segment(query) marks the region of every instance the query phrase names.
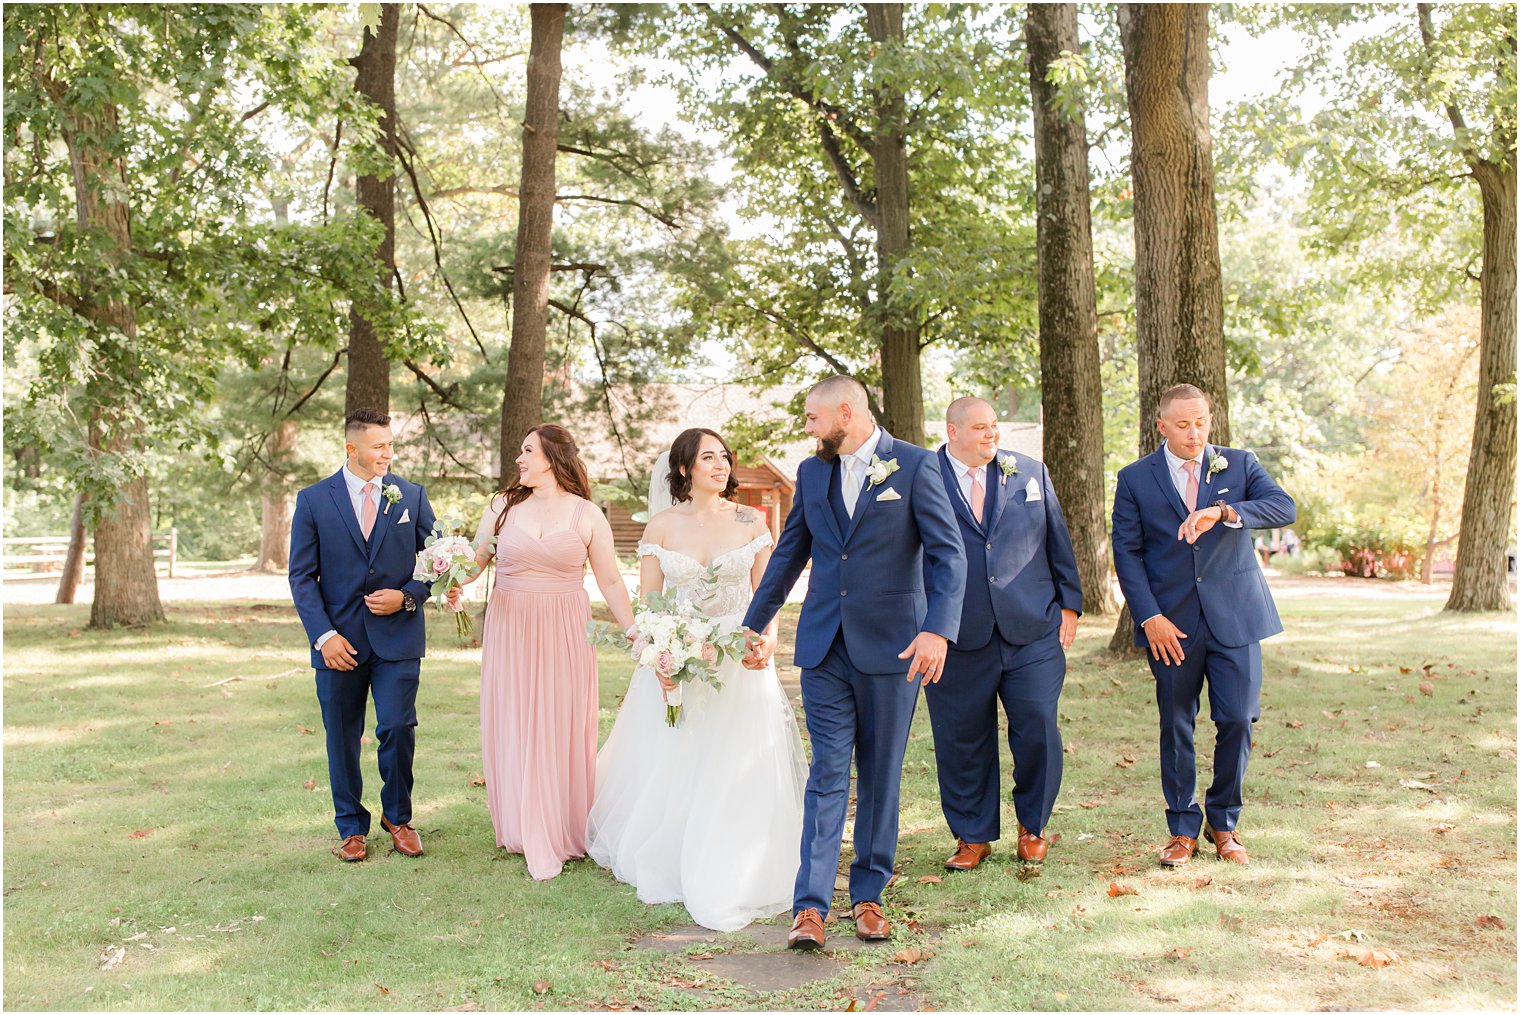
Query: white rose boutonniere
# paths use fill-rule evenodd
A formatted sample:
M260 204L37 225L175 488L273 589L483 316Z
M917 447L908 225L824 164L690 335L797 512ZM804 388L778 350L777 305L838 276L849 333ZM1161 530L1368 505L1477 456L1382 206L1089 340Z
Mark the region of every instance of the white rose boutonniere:
M883 461L879 456L873 455L867 471L869 479L866 489L870 490L884 483L894 473L899 470L900 466L895 458Z
M386 502L386 504L383 514L388 514L391 506L399 502L402 497L402 493L398 485L392 484L386 484L382 489L382 495Z
M1209 457L1206 478L1210 478L1217 473L1225 470L1228 466L1228 462L1224 456L1219 454L1211 454Z
M998 466L1001 472L1001 476L1000 485L1005 486L1008 478L1017 475L1019 471L1015 460L1011 457L1005 457L998 460Z

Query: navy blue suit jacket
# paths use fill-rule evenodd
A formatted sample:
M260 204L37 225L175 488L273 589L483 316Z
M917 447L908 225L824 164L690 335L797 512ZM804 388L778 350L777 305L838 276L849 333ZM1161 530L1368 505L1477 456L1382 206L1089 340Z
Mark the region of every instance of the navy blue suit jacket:
M875 453L882 461L896 460L900 468L883 483L861 492L853 517L841 516L829 502L830 487L840 466L812 456L799 466L793 506L743 624L756 632L769 624L811 557L812 571L796 634L795 666L809 669L822 663L842 627L851 664L862 674L905 674L909 663L896 656L923 630L954 640L959 630L966 570L963 541L931 451L894 439L883 429Z
M1044 464L1026 455L1000 450L988 470L982 522L977 523L963 495L946 447L937 451L941 475L958 520L967 555L966 594L955 648L971 652L987 645L996 630L1010 645L1025 645L1041 639L1058 626L1062 608L1081 613L1082 591L1068 529ZM1000 462L1011 459L1019 470L1004 481ZM1035 483L1040 495L1030 500L1029 483Z
M1200 481L1199 504L1206 506L1222 498L1239 516L1244 527L1230 528L1219 522L1192 544L1177 538L1177 530L1188 514L1169 473L1163 447L1119 471L1112 520L1112 542L1116 573L1135 622L1135 645L1147 645L1141 623L1159 613L1191 637L1203 616L1219 644L1237 648L1281 632L1282 625L1252 544L1251 529L1289 526L1296 519L1296 503L1269 476L1250 451L1209 445L1205 453L1205 468L1215 455L1224 455L1226 468Z
M341 470L330 477L298 492L292 523L288 577L295 605L310 645L329 630L336 630L354 646L358 663L373 655L385 660L421 658L425 655L425 626L423 609L430 583L412 579L416 558L433 528L435 518L423 487L390 474L381 482L399 487L402 499L386 510L383 498L368 542L364 538ZM364 595L387 588L410 592L419 606L415 613L402 610L384 617L374 615L363 603ZM313 648L311 654L313 668L327 669L321 653Z

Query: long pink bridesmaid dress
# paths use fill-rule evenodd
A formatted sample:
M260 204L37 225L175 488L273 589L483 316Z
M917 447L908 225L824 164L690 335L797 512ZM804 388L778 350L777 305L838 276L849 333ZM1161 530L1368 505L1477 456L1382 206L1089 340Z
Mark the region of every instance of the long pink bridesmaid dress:
M487 800L498 846L524 855L531 877L545 881L559 875L566 860L585 855L587 822L594 790L598 721L598 684L595 652L586 639L591 607L583 583L588 550L576 530L589 501L579 502L568 528L533 539L512 523L510 511L496 543L496 583L487 608L483 641L480 711ZM494 510L482 521L482 532L488 534L494 522Z

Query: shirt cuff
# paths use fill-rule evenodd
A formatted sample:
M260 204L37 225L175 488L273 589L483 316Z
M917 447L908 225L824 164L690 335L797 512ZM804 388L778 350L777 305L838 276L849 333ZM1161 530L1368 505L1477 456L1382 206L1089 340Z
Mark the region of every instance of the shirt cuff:
M1224 526L1234 529L1244 528L1244 524L1237 514L1236 520L1223 522Z
M335 629L328 631L319 637L314 643L314 648L320 652L324 644L330 639L338 633Z
M1152 619L1155 619L1164 615L1162 613L1158 613L1151 616L1140 622L1140 624L1142 627Z

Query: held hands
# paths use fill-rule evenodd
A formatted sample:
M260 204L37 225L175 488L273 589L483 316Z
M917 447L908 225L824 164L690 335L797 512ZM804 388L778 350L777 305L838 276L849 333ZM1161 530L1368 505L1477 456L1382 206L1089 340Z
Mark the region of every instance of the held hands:
M403 594L400 590L392 589L382 589L369 594L364 597L364 602L371 613L377 616L388 616L402 609L403 603Z
M1225 520L1225 509L1217 505L1192 511L1179 527L1177 537L1180 541L1184 539L1190 544L1195 543L1198 538L1218 523Z
M910 682L922 675L924 685L936 683L942 674L947 652L947 641L944 637L924 630L918 634L912 643L898 655L898 659L912 659L906 679Z
M457 611L459 602L462 597L462 588L459 586L451 586L446 594L447 605L450 609Z
M341 672L346 672L354 669L357 661L356 651L352 645L342 634L335 634L323 643L320 651L324 661L329 669Z
M1058 637L1063 650L1069 650L1074 640L1078 622L1078 615L1075 611L1062 608L1061 613L1061 619Z
M747 669L755 670L762 669L767 665L777 646L777 637L773 632L757 633L751 630L746 629L746 646L750 650L740 663Z
M1183 664L1184 655L1180 640L1188 637L1163 615L1158 615L1146 621L1142 626L1147 638L1152 656L1166 664Z

